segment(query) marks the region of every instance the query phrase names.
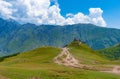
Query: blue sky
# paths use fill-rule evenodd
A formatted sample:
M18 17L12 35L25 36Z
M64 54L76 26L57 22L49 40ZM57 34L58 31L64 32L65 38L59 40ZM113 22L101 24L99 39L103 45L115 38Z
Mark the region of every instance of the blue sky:
M88 9L89 11L89 8L101 8L103 11L103 17L105 20L107 24L107 27L116 28L120 28L120 0L58 0L59 6L61 9L61 13L64 17L66 13L74 13L81 12L85 14L88 14L89 13Z

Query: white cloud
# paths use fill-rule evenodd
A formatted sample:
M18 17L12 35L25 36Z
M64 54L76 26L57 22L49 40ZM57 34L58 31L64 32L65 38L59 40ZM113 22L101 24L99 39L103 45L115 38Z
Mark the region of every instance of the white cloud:
M11 18L15 20L20 22L25 23L30 22L28 23L43 24L48 24L65 25L69 24L86 23L90 23L101 26L106 26L106 22L104 20L102 16L103 11L99 8L90 8L89 11L90 12L89 15L84 15L83 13L79 12L76 14L69 13L65 15L67 16L65 17L63 17L60 13L61 9L59 7L59 3L58 5L57 0L0 0L0 17L7 18L7 19ZM56 3L51 6L50 5L50 1L54 1Z
M89 16L91 20L90 19L91 23L92 23L96 25L106 26L106 22L104 20L102 16L103 10L102 10L99 8L90 8L89 11L90 12Z
M67 19L66 19L64 24L72 24L85 23L91 23L89 21L89 17L85 15L82 13L76 13L78 14L73 15L75 14L69 14L65 15L67 16Z

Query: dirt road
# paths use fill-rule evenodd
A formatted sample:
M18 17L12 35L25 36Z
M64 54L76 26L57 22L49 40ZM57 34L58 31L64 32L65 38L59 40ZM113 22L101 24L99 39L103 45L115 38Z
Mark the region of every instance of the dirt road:
M120 66L114 66L112 70L106 71L101 71L104 72L112 73L116 74L120 74Z
M69 53L69 48L65 48L67 47L63 48L62 49L62 50L60 54L53 59L56 64L69 66L78 67L79 67L79 63L77 59L76 60L70 52Z

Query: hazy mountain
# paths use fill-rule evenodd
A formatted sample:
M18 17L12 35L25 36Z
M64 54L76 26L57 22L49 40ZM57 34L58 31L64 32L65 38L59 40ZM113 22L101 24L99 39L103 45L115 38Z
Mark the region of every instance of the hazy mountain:
M96 49L100 49L108 47L118 43L120 43L120 31L119 29L115 29L99 27L96 26L91 24L82 24L68 25L64 26L46 25L40 25L40 26L32 24L26 24L22 25L12 20L6 20L0 19L0 49L5 55L14 53L21 52L34 49L35 48L42 46L49 46L62 47L74 40L75 38L78 39L79 39L87 43L91 48Z

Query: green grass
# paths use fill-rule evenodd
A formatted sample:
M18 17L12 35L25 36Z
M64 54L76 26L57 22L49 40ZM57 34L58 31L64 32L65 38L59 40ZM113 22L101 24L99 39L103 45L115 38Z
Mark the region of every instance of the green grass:
M16 56L10 57L3 60L5 61L1 62L1 64L8 65L13 65L20 64L23 63L21 64L28 63L34 63L38 64L43 63L50 64L48 63L53 63L52 59L60 53L61 49L57 48L49 47L41 47L43 48L38 48L34 50L27 52L22 53Z
M107 58L111 60L120 60L120 44L116 45L105 49L99 50L98 51L99 53L103 55Z
M38 48L30 51L19 54L18 55L7 58L0 62L0 74L3 76L7 77L11 79L29 79L35 77L33 78L48 79L120 79L120 75L117 75L108 73L104 73L99 71L89 70L75 68L63 66L64 65L58 65L54 63L53 62L53 58L58 55L61 51L61 49L60 48L46 47L41 47L43 48ZM84 64L88 64L89 65L91 64L97 66L97 65L101 65L102 68L103 62L109 62L109 60L108 60L97 53L95 52L86 45L85 44L77 45L71 44L67 46L70 48L70 52L81 62ZM98 64L92 62L94 62L100 63Z
M38 68L33 69L35 68L27 68L13 67L14 68L10 67L0 67L1 70L0 73L1 74L4 76L9 77L11 79L29 79L35 77L37 77L43 79L119 79L120 77L119 75L118 75L107 73L100 72L96 71L92 71L80 69L71 68L62 66L51 65L54 67L50 68L52 67L45 67L41 68L41 67L37 69Z

